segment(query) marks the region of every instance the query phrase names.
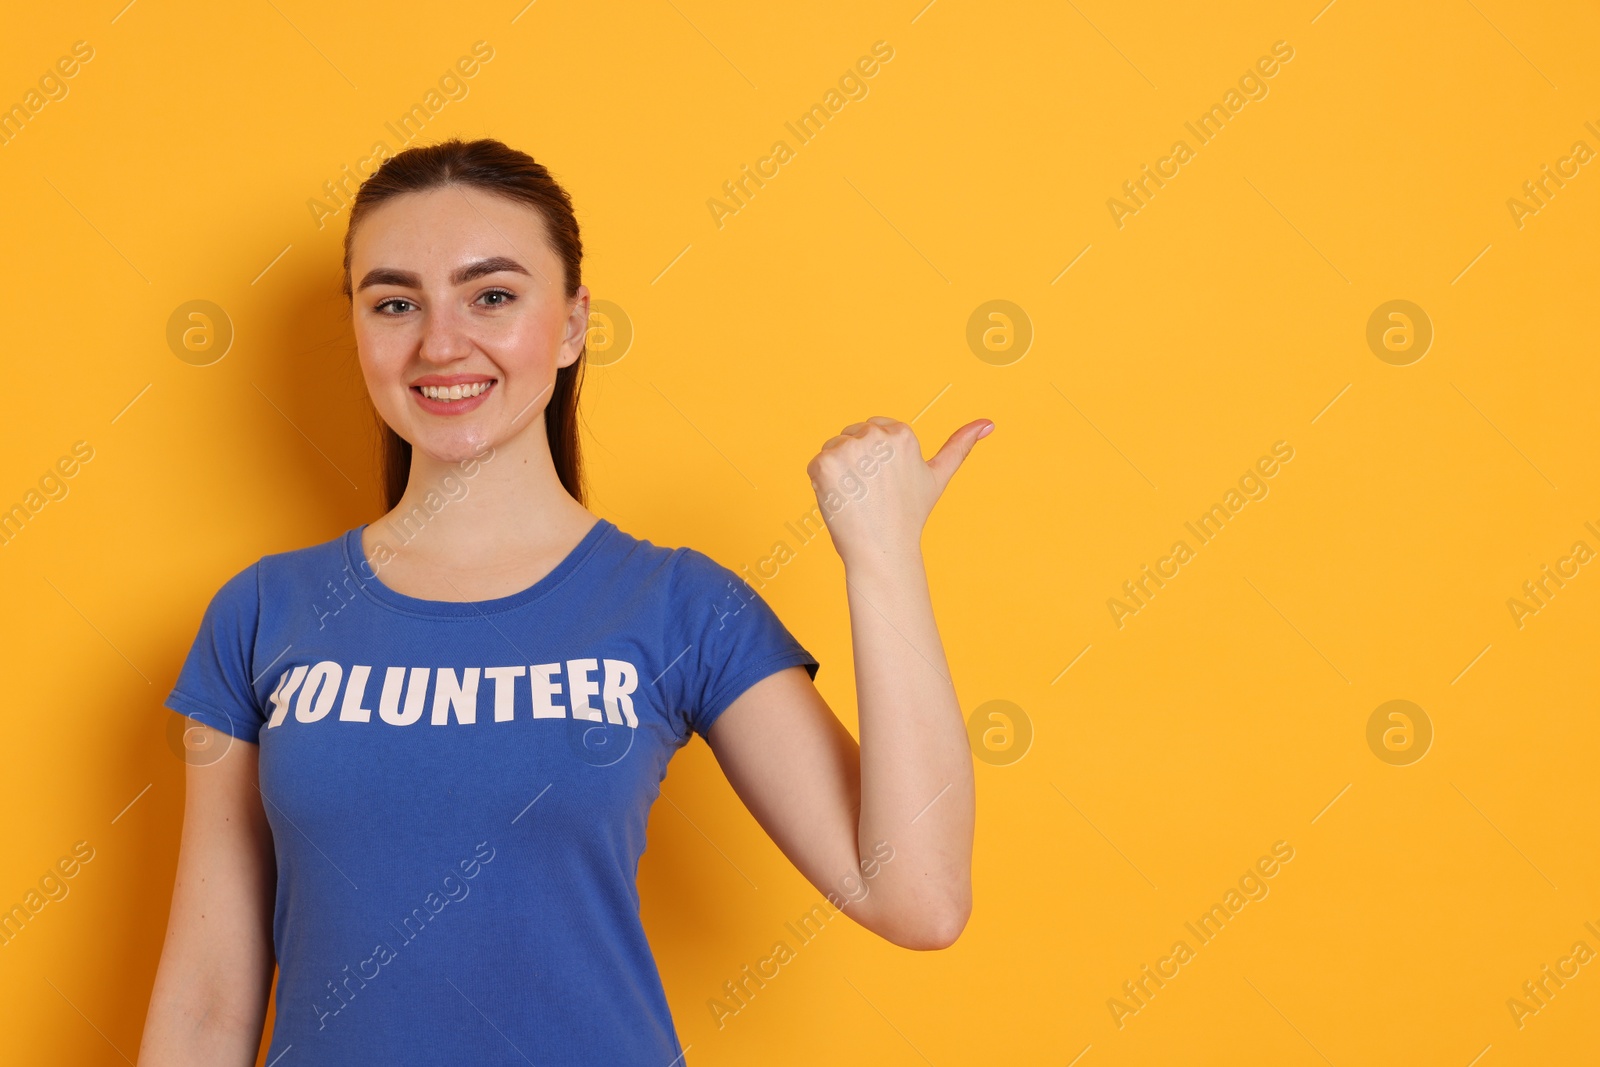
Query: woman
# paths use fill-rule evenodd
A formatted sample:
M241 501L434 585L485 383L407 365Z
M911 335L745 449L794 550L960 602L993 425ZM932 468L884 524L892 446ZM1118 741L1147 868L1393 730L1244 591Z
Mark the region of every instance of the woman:
M635 538L583 506L576 411L589 317L578 230L567 194L535 160L494 140L412 148L389 160L362 185L350 213L343 269L362 373L386 434L389 514L319 545L264 557L229 580L212 601L167 705L193 721L199 758L189 759L184 826L171 914L141 1050L144 1065L253 1064L277 962L276 1023L267 1058L283 1067L316 1064L681 1064L684 1060L640 919L635 878L649 811L671 755L697 733L707 741L740 798L807 879L866 928L906 948L937 949L953 943L970 913L974 789L966 734L933 617L919 546L928 512L989 421L963 426L928 463L908 425L875 417L831 437L808 468L826 524L845 565L860 707L860 747L813 687L817 662L750 587L704 554Z

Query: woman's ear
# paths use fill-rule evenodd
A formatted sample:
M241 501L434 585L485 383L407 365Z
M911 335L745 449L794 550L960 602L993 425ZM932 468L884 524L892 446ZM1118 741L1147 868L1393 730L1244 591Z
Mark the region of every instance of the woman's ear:
M588 330L590 293L586 286L580 284L574 297L566 322L566 327L557 361L558 367L566 367L575 363L585 346Z

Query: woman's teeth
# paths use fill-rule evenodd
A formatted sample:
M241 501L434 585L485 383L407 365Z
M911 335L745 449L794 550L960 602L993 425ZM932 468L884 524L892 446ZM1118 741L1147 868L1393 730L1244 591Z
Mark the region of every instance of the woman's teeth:
M427 398L443 401L459 400L478 396L493 384L493 381L472 383L467 385L435 386L425 386L419 387L420 392Z

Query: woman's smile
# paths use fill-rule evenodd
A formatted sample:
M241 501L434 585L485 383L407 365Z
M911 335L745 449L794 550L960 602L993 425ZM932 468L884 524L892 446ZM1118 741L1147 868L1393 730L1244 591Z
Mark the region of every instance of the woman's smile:
M410 384L409 390L419 407L426 412L441 415L459 415L472 411L483 403L498 383L497 379L484 375L459 374L455 375L435 375L423 376Z

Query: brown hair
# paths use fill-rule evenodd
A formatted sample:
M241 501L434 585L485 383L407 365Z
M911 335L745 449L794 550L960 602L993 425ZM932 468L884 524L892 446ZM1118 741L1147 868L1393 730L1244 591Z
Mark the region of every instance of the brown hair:
M436 144L407 149L392 157L362 183L352 203L344 241L343 292L347 299L353 298L350 269L354 234L367 213L394 196L455 185L465 185L535 208L542 217L547 241L564 266L565 296L573 299L581 282L582 242L569 195L544 167L528 155L492 138L465 142L453 139ZM579 394L586 357L586 343L573 364L558 369L552 393L543 415L550 452L561 484L580 503L585 503L577 412ZM409 479L412 445L380 419L382 466L386 506L391 509L399 503Z

